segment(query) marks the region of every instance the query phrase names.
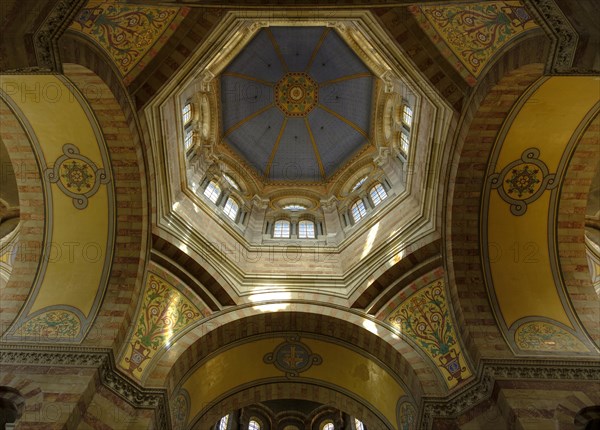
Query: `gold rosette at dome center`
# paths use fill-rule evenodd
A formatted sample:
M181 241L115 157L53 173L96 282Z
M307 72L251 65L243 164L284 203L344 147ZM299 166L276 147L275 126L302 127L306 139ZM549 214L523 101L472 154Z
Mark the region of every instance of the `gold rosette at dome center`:
M314 80L306 73L288 73L276 84L275 91L275 101L280 110L287 116L292 117L304 117L317 105L318 99L318 86Z

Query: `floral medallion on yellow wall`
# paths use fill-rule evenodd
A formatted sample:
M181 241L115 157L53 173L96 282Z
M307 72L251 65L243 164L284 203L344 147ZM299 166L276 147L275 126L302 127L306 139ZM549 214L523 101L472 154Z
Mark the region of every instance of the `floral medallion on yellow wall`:
M416 6L408 8L415 16L421 27L433 42L467 81L470 85L474 85L476 80L495 53L516 37L527 31L538 27L520 1L487 1L474 3Z
M454 322L447 304L444 285L442 281L438 280L412 294L389 315L388 321L417 344L434 362L444 376L449 389L453 388L472 375L471 369L466 361L454 327Z
M203 317L202 313L180 292L166 281L154 273L149 272L147 277L142 304L136 316L135 324L129 344L119 364L122 369L135 378L140 380L145 368L160 349L166 346L169 342L189 325Z

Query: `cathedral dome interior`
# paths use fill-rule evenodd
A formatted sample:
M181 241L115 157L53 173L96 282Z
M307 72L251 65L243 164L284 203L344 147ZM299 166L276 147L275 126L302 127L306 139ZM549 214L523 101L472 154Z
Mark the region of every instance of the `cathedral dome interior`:
M4 0L0 11L4 36L0 50L0 429L307 430L590 430L600 428L600 60L599 5L592 0L413 1L409 0L184 0Z

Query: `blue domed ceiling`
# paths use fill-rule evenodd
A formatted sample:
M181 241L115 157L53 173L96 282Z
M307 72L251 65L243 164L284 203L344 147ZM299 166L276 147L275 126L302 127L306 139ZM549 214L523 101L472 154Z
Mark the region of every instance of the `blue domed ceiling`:
M269 27L261 30L221 74L222 134L224 142L246 159L265 180L317 182L327 179L356 153L369 144L374 77L368 68L333 29L322 27Z

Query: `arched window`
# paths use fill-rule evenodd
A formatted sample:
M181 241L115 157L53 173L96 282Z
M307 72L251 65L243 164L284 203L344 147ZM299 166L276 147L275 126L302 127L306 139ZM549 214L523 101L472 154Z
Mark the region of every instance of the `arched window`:
M290 236L290 222L286 220L279 220L275 222L274 226L273 237L276 238L289 238Z
M232 197L228 198L224 207L224 212L231 220L235 221L237 214L239 210L239 206L237 202L232 198L230 198Z
M219 422L218 429L219 430L227 430L228 426L229 419L229 415L225 415L227 416L223 416Z
M293 211L301 211L306 210L306 206L298 204L289 204L283 207L284 210Z
M351 192L353 192L359 188L367 179L367 176L364 176L355 183L351 190Z
M191 103L187 102L184 106L182 110L182 117L183 125L185 126L189 124L192 118L192 107Z
M403 108L402 117L402 121L406 126L410 127L412 126L413 118L413 111L411 107L407 105L404 105Z
M332 421L326 421L326 422L322 424L321 429L322 430L335 430L335 427Z
M362 200L358 199L351 207L351 212L354 222L358 222L359 221L366 216L366 209L364 204Z
M216 204L217 201L221 193L221 190L218 184L214 181L210 181L204 191L204 195L212 202Z
M378 183L376 185L371 188L370 193L371 199L374 205L377 206L383 200L387 197L387 193L383 187L382 184Z
M314 222L307 220L301 220L298 225L298 237L303 239L308 238L315 238L315 226Z
M261 430L262 427L261 426L259 422L255 419L251 419L248 426L248 430Z
M400 131L400 145L402 152L406 155L407 155L409 151L410 139L409 133L405 130Z
M190 128L186 128L185 133L184 142L184 146L185 150L189 149L192 145L193 141L193 131L191 127Z
M356 430L364 430L364 426L362 422L356 418L354 419L355 429Z
M239 191L240 191L240 188L238 184L232 177L227 174L223 174L223 176L228 183L234 188Z
M184 130L184 148L186 151L192 146L193 142L193 128L191 123L192 117L192 106L189 102L184 105L182 112L182 119Z

